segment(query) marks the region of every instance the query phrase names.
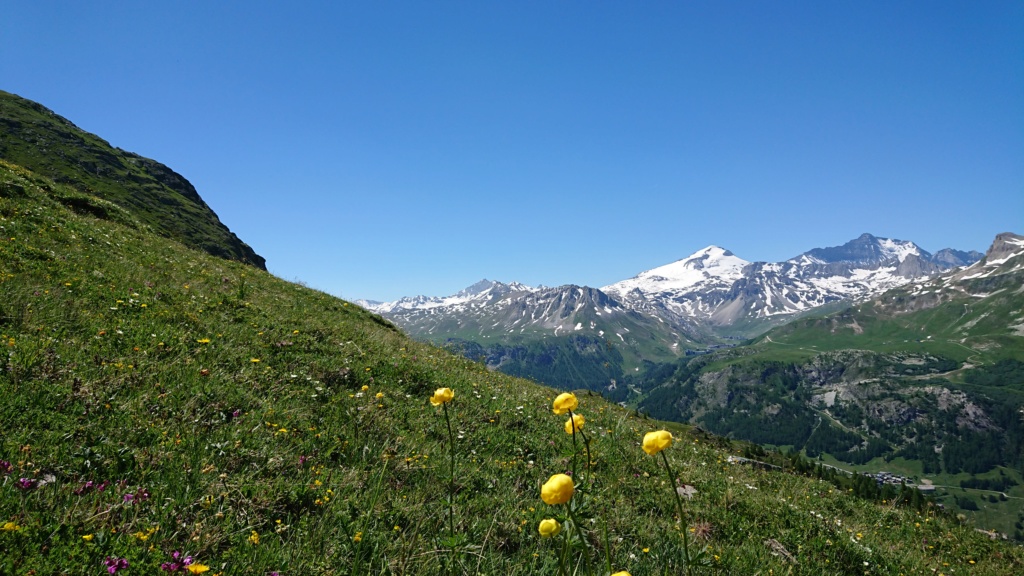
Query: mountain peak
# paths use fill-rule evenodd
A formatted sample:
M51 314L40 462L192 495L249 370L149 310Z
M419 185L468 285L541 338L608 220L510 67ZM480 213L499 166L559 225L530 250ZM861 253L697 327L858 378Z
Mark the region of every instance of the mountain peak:
M829 264L837 263L876 264L893 261L902 262L908 255L915 255L920 256L927 260L931 260L931 255L921 249L913 242L877 237L869 233L863 233L859 237L840 246L813 249L800 255L819 262ZM800 257L791 260L797 261Z
M479 294L491 288L497 284L497 282L491 281L485 278L459 292L458 294L466 296L475 295Z
M1004 232L997 235L995 239L985 255L984 260L987 267L1004 262L1012 257L1024 254L1024 236L1008 232Z
M638 288L644 293L660 292L666 290L688 289L709 282L725 282L730 283L741 277L743 268L750 263L736 256L730 251L715 245L710 245L681 260L643 272L632 278L601 289L612 294L624 294Z
M720 257L735 256L732 252L722 247L715 245L708 245L708 246L695 252L683 260L688 260L697 258Z

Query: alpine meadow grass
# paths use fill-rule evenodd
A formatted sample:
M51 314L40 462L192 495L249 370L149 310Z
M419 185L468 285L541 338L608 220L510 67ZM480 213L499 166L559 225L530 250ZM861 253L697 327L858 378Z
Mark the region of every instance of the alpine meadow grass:
M348 302L163 238L115 205L12 164L0 162L0 337L5 352L0 388L0 575L185 573L283 575L584 574L1021 574L1024 570L1022 549L988 537L934 507L864 501L823 480L780 470L755 468L735 457L742 445L686 427L651 421L589 393L568 399L548 388L488 371L484 366L407 338L390 323ZM644 434L664 428L661 439L652 458Z

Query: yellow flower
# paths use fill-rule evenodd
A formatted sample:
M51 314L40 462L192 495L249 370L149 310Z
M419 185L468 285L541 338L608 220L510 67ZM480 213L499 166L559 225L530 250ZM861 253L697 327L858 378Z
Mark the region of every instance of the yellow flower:
M211 342L212 341L208 338L203 338L195 340L197 343L206 344Z
M261 360L258 358L251 358L250 361L252 363L259 363Z
M363 385L360 390L364 392L369 390L369 386L367 385Z
M379 392L374 396L378 399L380 399L384 397L384 393L380 392Z
M9 532L20 530L20 526L19 526L13 522L9 521L0 526L0 531Z
M565 474L555 474L541 487L541 497L544 502L550 505L564 504L570 500L574 492L574 486L572 478Z
M198 574L203 573L209 570L209 566L199 563L192 563L185 567L187 571L193 574Z
M561 524L554 519L549 518L541 521L538 527L538 530L541 536L545 538L550 538L561 532Z
M253 545L258 545L260 541L260 537L258 532L254 531L252 531L250 537L249 535L248 541Z
M454 392L449 388L438 388L430 399L431 405L438 406L450 402L454 396Z
M655 455L671 445L673 438L671 434L666 429L648 433L644 436L642 448L648 455Z
M585 417L581 414L573 414L571 418L566 421L564 427L566 433L572 435L574 431L581 431L585 423Z
M93 540L95 535L91 534L86 534L88 535L84 535L81 537L83 541L89 542Z
M353 537L353 541L357 543L361 542L362 538L362 532L357 532L355 536Z
M553 403L553 411L556 415L560 415L577 408L578 402L574 394L570 393L562 393L556 397Z
M612 574L612 576L631 576L629 572L625 571L622 571Z

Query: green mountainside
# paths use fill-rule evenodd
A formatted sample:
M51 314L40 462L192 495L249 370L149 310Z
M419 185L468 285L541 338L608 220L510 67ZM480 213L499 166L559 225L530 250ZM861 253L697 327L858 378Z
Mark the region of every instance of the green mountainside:
M696 358L680 365L667 380L651 382L633 402L653 417L698 424L718 434L799 450L807 456L852 469L871 471L898 469L910 476L959 487L997 486L994 491L1024 498L1024 344L1024 238L1006 233L998 238L986 258L970 268L885 293L876 299L827 316L801 319L773 330L745 346ZM946 491L944 501L1023 539L1019 500L989 501L993 494Z
M130 212L138 221L164 236L220 257L244 262L265 270L265 261L226 227L186 179L163 164L111 146L98 136L86 132L39 104L0 90L0 158L114 203Z
M663 479L660 461L639 448L643 433L663 427L592 395L580 394L587 452L562 430L565 417L552 414L553 391L409 339L388 322L340 299L278 279L257 268L206 254L154 234L133 212L92 194L0 160L0 338L6 353L0 380L0 574L154 574L168 571L219 574L557 574L562 546L569 546L572 573L682 573L682 542L706 553L707 566L692 569L696 574L1019 574L1024 568L1024 549L988 537L901 487L880 490L863 478L844 488L819 466L810 477L737 458L737 453L785 464L770 454L671 424L676 441L659 455L680 474L683 518L674 515L675 489ZM577 469L581 472L569 506L542 503L539 486L551 475ZM566 529L550 540L538 535L538 524L555 517ZM454 399L442 408L426 401L440 386L454 389ZM813 473L805 462L789 459L797 471Z

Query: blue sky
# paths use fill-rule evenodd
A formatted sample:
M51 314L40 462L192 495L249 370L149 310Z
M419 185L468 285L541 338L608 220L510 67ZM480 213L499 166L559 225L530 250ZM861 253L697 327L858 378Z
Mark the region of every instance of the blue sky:
M267 260L270 272L349 299L451 294L481 278L549 285L607 285L717 243L748 260L781 261L812 248L841 244L864 233L913 241L933 252L945 247L985 250L999 231L1024 232L1024 2L496 2L475 0L462 2L8 2L0 26L0 88L39 102L116 146L159 160L188 178L225 223Z

